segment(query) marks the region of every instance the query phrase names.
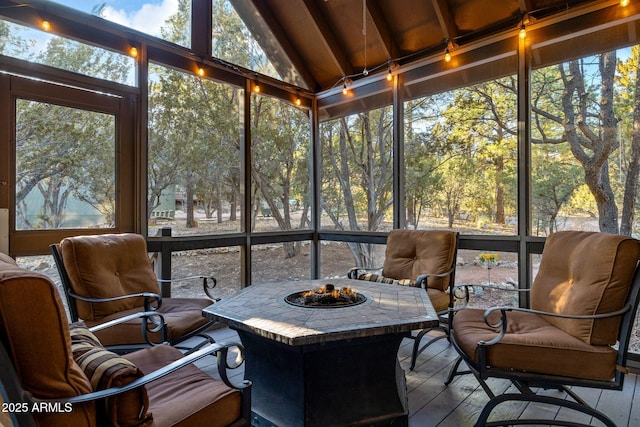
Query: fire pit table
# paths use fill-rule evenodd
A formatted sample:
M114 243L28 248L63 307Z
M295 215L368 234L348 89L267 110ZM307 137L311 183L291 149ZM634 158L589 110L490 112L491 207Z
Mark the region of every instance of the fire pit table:
M246 350L245 377L253 382L252 399L253 425L290 427L303 426L385 425L408 426L408 407L404 372L398 363L397 352L401 342L413 330L435 326L439 321L424 289L344 279L329 279L254 285L205 309L203 315L223 323L236 330ZM300 300L305 292L316 292L329 284L335 289L355 293L354 303L331 305L325 303L306 306Z

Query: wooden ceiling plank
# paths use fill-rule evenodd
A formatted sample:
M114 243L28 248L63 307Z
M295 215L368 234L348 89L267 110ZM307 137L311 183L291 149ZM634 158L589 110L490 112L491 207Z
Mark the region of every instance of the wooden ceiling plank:
M345 51L341 48L342 44L336 37L331 26L317 4L317 0L302 0L307 12L311 17L318 31L322 36L320 41L324 44L334 62L334 65L339 69L342 76L346 76L354 74L354 68L350 61Z

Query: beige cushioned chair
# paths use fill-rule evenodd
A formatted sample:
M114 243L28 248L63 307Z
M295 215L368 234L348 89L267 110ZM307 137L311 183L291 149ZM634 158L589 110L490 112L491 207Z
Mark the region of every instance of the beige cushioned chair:
M418 355L428 346L439 339L446 337L448 312L449 308L453 307L453 294L452 290L455 282L455 273L459 233L447 230L415 230L395 229L390 231L388 235L384 262L380 274L370 272L378 269L368 269L360 267L351 268L348 272L348 277L352 279L365 280L396 285L420 287L425 289L435 310L438 314L441 324L438 328L423 329L414 337L414 344L410 369L414 369ZM420 343L425 334L435 329L442 330L444 334L434 337L420 348Z
M466 308L454 312L451 321L451 340L461 357L454 366L446 383L450 383L455 375L469 371L458 372L460 361L465 361L491 399L476 425L483 425L495 406L507 400L530 401L555 404L577 410L598 418L607 425L614 425L607 417L589 406L566 386L573 385L618 390L622 388L629 337L637 307L639 279L636 271L640 252L640 243L632 238L613 234L575 231L564 231L550 235L546 241L538 273L531 288L531 309L511 307L496 307L485 310ZM490 377L509 378L522 393L494 395L485 380ZM540 396L530 391L530 387L559 389L568 393L575 400ZM503 420L489 425L518 424L526 420ZM539 424L553 424L554 420L532 420Z
M27 409L13 414L19 426L70 427L111 425L178 426L232 426L250 425L250 382L245 382L237 388L229 382L226 373L227 349L240 345L211 344L187 356L169 345L160 345L121 356L106 350L92 337L93 346L76 340L76 335L91 335L89 330L80 326L73 327L74 335L72 340L66 314L55 286L46 276L19 268L10 257L0 253L0 377L9 402ZM222 375L223 381L213 379L191 363L209 354L218 354L218 368ZM33 411L34 405L42 405L49 410ZM79 356L90 354L83 361Z
M147 333L147 337L153 344L166 341L175 346L213 326L213 321L202 316L202 310L215 301L208 298L161 298L157 279L150 262L144 237L137 234L125 233L63 238L60 244L51 247L65 292L72 321L83 320L87 326L92 327L139 312L154 310L161 315L164 322L159 332ZM147 342L142 332L139 318L116 326L95 332L102 343L114 351L122 353L147 346ZM208 293L208 280L215 281L212 277L200 276Z

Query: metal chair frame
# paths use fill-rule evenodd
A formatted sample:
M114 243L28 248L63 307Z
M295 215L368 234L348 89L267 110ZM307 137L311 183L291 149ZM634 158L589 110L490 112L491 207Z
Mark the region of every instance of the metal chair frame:
M55 262L59 275L67 304L71 323L80 320L76 304L77 300L95 303L101 303L132 298L144 298L144 312L155 312L162 304L162 298L159 294L147 292L131 294L109 298L94 298L81 296L72 291L70 280L64 264L61 252L58 244L51 244L50 250ZM160 332L162 339L160 343L153 343L146 334L142 335L147 344L128 344L107 346L108 350L121 354L126 353L157 344L166 343L189 352L193 352L204 346L216 342L213 338L205 333L209 329L217 322L212 319L200 327L171 341L167 341L168 327L161 313L156 313L156 318L151 320L157 326L152 332ZM174 282L199 279L203 281L203 290L213 302L221 300L210 293L217 283L215 278L211 276L190 276L188 277L169 280L165 279L157 279L158 283ZM203 338L196 346L187 347L180 344L193 337Z
M66 398L46 399L40 399L35 397L21 386L11 358L0 339L0 391L6 402L18 403L29 408L36 404L48 403L53 404L73 404L99 400L126 392L143 386L162 377L170 374L207 356L212 355L216 357L217 368L221 379L227 386L241 391L242 409L242 417L229 427L247 427L251 425L251 381L243 380L241 384L235 384L230 381L227 374L228 369L236 369L241 366L244 361L244 347L238 343L210 343L204 347L190 353L180 359L141 377L124 386L111 388ZM11 414L12 421L16 427L36 427L35 421L31 415L32 411L18 411ZM105 323L89 329L91 332L118 324L129 320L133 316L144 318L158 317L158 313L152 312L141 312ZM229 366L228 359L228 351L234 347L239 349L239 353L234 364Z
M573 316L515 307L493 307L486 310L484 316L486 324L501 330L493 340L477 343L478 363L473 362L458 345L453 334L450 335L450 341L460 356L453 365L444 384L449 385L457 375L471 373L475 376L490 399L482 411L475 426L492 426L537 424L571 426L580 426L584 424L563 420L537 419L512 419L487 422L488 418L495 407L507 401L532 402L554 405L578 411L598 419L607 426L613 427L617 426L607 415L589 405L568 386L575 386L613 390L623 390L624 376L629 371L626 367L627 355L632 329L640 298L640 264L635 271L625 305L622 309L614 312L594 315ZM486 365L486 348L499 342L507 331L508 313L512 311L529 312L544 316L585 319L598 319L621 316L621 322L618 331L618 350L614 380L606 381L541 374L493 368ZM491 377L509 379L520 393L507 393L496 396L485 381ZM572 400L557 397L536 395L532 388L554 389L565 392ZM488 316L495 311L500 311L500 319L495 325L488 322ZM469 370L458 370L462 361L467 364ZM450 315L454 317L457 310L451 310Z
M418 356L428 347L432 344L446 337L449 341L449 312L454 306L455 296L454 292L455 286L455 275L457 263L457 254L459 242L459 233L455 232L455 246L452 264L446 272L438 274L421 274L416 279L415 286L427 290L427 279L430 277L437 277L442 278L450 276L449 283L449 304L447 309L437 312L439 322L438 326L421 330L415 335L411 335L407 338L414 339L411 361L410 370L414 370ZM348 270L347 275L348 279L358 279L360 272L371 271L380 271L382 267L375 268L353 267ZM443 333L432 338L420 347L421 341L425 335L432 331L439 331Z

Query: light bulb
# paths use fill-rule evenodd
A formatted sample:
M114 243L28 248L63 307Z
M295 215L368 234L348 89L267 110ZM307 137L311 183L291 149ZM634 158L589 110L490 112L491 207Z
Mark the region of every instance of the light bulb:
M391 70L390 68L388 72L386 79L387 78L388 81L392 81L393 77Z
M526 30L524 25L522 25L519 32L519 37L522 39L526 38Z
M260 93L261 89L259 83L256 82L254 86L254 92L256 93Z
M444 58L445 62L450 62L451 60L451 55L448 49L446 49Z
M41 27L44 31L48 31L47 32L51 30L51 26L49 21L45 20L44 19L41 23Z
M629 5L630 4L630 0L621 0L620 2L620 6L623 7L625 7Z
M129 50L129 53L131 57L136 58L138 57L138 50L137 48L132 46Z
M342 94L345 95L349 94L348 93L348 90L346 86L347 85L344 85L342 90Z
M301 101L300 97L296 97L295 103L298 107L299 106L301 105Z
M197 74L201 77L203 77L205 74L205 70L201 67L199 67L197 71Z

